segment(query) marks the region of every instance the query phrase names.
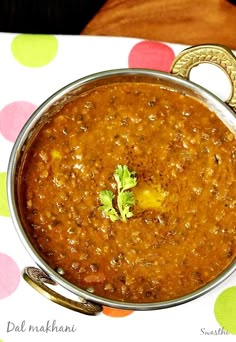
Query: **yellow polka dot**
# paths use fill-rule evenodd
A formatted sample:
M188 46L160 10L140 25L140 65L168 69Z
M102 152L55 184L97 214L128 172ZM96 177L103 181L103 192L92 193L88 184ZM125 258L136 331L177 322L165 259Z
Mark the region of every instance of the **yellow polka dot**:
M232 334L236 334L236 286L234 286L224 290L217 298L215 303L214 310L215 315L216 319L223 329L227 331Z
M28 34L18 34L13 40L11 45L12 53L16 60L23 65L29 67L38 67L45 66L53 60L57 54L58 50L58 41L56 37L52 35Z
M8 207L7 197L6 190L6 173L4 172L5 173L0 173L0 215L3 216L10 216L9 210Z

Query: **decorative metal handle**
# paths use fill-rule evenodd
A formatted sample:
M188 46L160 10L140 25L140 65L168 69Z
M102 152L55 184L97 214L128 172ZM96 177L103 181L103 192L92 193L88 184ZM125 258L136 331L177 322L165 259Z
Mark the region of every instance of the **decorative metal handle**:
M192 68L202 63L210 63L215 65L219 67L226 73L230 80L231 86L231 93L229 97L225 102L236 112L236 59L234 55L230 49L224 46L215 44L206 45L204 44L191 47L184 50L177 56L172 65L171 72L173 74L184 78L189 80L189 74Z
M23 277L29 285L30 285L40 293L50 300L69 309L85 314L90 315L94 315L102 311L102 307L101 306L87 301L83 299L83 302L79 302L69 299L54 291L52 289L45 285L45 283L53 285L57 285L47 274L40 269L33 267L26 267L23 272Z

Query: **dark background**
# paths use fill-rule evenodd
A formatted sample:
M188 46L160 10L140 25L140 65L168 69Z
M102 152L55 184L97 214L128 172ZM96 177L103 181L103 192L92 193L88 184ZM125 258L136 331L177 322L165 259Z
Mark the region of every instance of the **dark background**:
M56 34L79 34L106 1L107 0L0 0L0 31L3 32L35 33Z

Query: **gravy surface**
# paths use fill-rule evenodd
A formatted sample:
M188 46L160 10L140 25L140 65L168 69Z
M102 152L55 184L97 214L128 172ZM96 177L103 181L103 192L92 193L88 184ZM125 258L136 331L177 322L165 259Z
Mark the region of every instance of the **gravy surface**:
M79 287L103 297L129 302L152 302L168 300L187 294L201 287L213 279L236 258L236 183L235 179L236 159L236 141L233 135L217 117L206 106L187 95L154 84L136 83L118 83L96 88L67 104L43 126L24 155L20 169L18 199L21 216L25 223L27 232L36 248L49 265L65 278ZM133 190L136 205L132 208L134 215L125 222L113 222L100 211L99 192L104 189L117 190L113 175L117 165L127 165L130 171L136 171L137 185Z

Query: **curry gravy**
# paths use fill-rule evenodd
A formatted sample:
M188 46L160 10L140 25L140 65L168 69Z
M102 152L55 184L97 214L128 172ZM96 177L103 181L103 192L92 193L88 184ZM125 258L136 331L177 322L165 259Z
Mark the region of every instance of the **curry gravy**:
M236 141L233 135L217 117L205 105L187 95L154 84L136 83L118 83L96 88L67 104L42 127L23 157L18 180L19 188L18 200L21 214L24 218L27 232L39 253L53 269L57 270L63 277L79 287L100 296L120 301L145 303L168 300L185 295L201 287L216 277L236 258L236 184L235 180L236 158ZM116 186L113 175L117 165L125 165L136 173L137 185L132 190L136 201L132 209L134 215L125 222L119 221L113 222L100 211L99 192L110 188L115 194Z

